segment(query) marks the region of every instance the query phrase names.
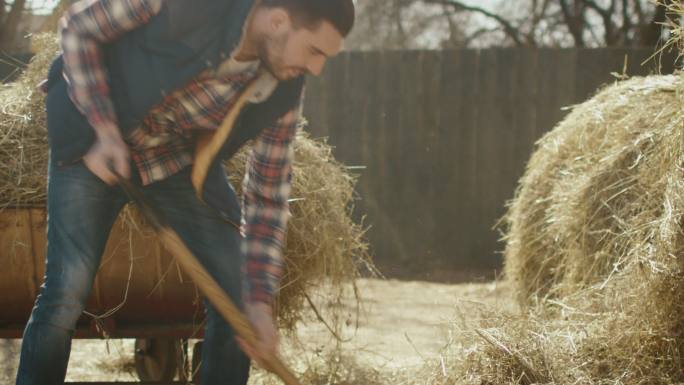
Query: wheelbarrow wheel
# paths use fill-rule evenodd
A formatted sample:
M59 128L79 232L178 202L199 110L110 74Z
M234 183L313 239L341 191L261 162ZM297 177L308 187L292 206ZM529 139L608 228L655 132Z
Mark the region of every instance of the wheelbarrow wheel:
M173 380L179 368L179 359L182 355L182 341L178 339L166 338L144 338L135 340L135 354L134 358L136 371L140 380L147 382L168 382Z

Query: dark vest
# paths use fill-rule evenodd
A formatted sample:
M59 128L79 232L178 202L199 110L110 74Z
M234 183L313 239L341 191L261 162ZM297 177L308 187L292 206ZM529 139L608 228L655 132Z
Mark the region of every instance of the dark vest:
M111 98L115 107L119 126L124 137L141 122L150 109L161 102L165 95L183 86L207 68L215 68L233 52L240 40L244 23L253 4L253 0L167 0L158 14L147 24L102 47L103 58L108 75ZM217 209L230 220L240 221L240 209L236 196L221 166L222 161L230 158L248 141L258 136L261 131L295 106L301 95L304 83L303 76L292 80L280 82L270 98L261 103L247 105L243 110L234 128L210 170L205 183L203 197L206 203ZM92 145L96 134L85 117L78 111L68 95L66 82L62 75L63 64L61 55L53 63L48 74L48 94L46 102L51 159L58 167L79 161Z

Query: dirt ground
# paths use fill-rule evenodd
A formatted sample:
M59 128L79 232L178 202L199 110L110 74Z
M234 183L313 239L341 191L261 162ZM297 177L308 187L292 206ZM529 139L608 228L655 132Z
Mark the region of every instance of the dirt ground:
M357 282L363 301L361 315L358 319L358 329L352 321L341 336L351 340L342 344L342 350L353 355L356 362L383 374L418 366L427 361L436 359L447 343L454 340L451 324L454 320L467 318L472 307L484 305L500 309L514 310L508 289L497 282L461 284L442 284L392 280L362 279ZM137 381L133 363L133 340L74 340L67 381ZM297 329L297 335L302 344L297 346L309 355L321 355L335 345L335 340L323 325L317 321L312 311ZM12 384L16 371L20 346L20 340L0 340L0 384ZM285 355L294 349L286 338L283 342ZM348 314L356 314L351 305Z

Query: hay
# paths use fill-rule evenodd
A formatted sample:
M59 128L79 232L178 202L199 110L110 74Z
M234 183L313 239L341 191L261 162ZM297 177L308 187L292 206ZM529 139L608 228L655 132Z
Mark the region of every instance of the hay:
M505 273L516 289L520 303L530 308L527 316L503 322L500 315L492 314L490 321L502 340L535 366L541 378L535 380L528 369L506 365L511 383L663 383L684 382L682 362L684 351L684 133L684 74L630 79L605 88L590 100L576 107L558 126L539 141L507 214ZM487 357L502 358L500 353L478 349ZM485 373L495 373L494 367L488 367Z
M665 7L666 13L666 20L663 24L663 26L669 33L670 37L657 52L656 55L659 56L663 53L675 50L678 54L677 60L681 59L684 55L684 29L682 25L682 16L684 16L684 4L680 1L675 1L653 0L656 5Z
M684 79L679 76L653 76L645 78L635 78L607 88L590 100L576 107L557 128L543 137L537 144L537 150L531 158L507 217L509 225L506 253L506 274L518 284L523 299L536 292L558 295L597 283L607 285L618 273L634 270L635 264L656 272L674 268L683 246L681 236L681 218L684 207L684 182L682 178L684 112L681 93L684 89Z
M15 83L0 85L0 175L0 208L11 206L16 207L39 205L44 205L46 194L45 188L47 163L48 159L46 121L43 96L36 88L36 84L47 75L47 69L56 55L58 44L54 35L44 34L35 37L32 44L38 52L30 64Z
M399 385L399 383L389 379L384 373L358 360L351 352L344 352L338 351L320 354L308 359L300 357L289 363L290 367L298 368L298 378L302 384L313 385L381 385L390 384ZM252 368L249 385L279 385L283 382L272 374L259 369Z
M300 130L296 139L291 210L292 215L288 228L283 284L277 300L279 326L286 330L293 330L295 324L300 318L302 309L320 285L324 284L330 288L331 301L340 301L346 295L344 282L352 281L358 274L359 263L371 265L361 225L353 222L351 216L355 179L343 165L334 160L330 148L324 141L314 140ZM58 51L57 41L52 33L34 36L33 45L36 56L18 81L3 87L0 92L0 176L4 182L0 186L0 208L9 207L44 206L48 155L43 97L34 87L46 75L48 66ZM245 148L227 165L236 186L240 185L249 148ZM129 213L124 224L138 231L139 216ZM333 311L327 315L333 329L341 316Z

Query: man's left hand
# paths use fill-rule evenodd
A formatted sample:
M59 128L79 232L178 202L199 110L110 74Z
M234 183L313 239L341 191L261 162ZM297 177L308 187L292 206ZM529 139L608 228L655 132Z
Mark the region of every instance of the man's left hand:
M246 341L241 338L236 336L236 340L243 351L261 367L265 367L266 356L272 356L277 354L279 340L273 317L272 307L265 303L255 302L246 304L246 314L256 334L258 340L256 346L249 345Z

